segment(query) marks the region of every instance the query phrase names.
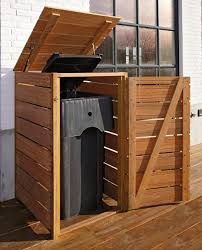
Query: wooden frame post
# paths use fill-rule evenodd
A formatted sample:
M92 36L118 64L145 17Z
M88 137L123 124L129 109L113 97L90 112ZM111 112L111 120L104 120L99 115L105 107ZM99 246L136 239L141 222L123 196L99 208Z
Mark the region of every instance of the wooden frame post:
M128 209L130 210L134 208L136 193L136 144L136 79L134 78L129 78L129 108L129 112L128 110L129 116L129 134L128 138L129 142L129 171L128 175L129 179L128 202Z
M53 239L57 239L59 237L60 233L60 79L61 78L57 77L57 74L53 74L53 84L52 88L53 92L53 228L52 235Z
M190 177L190 80L189 78L185 78L184 80L183 99L183 178L182 182L183 188L182 193L183 191L183 201L188 201L190 198L190 185L189 181Z

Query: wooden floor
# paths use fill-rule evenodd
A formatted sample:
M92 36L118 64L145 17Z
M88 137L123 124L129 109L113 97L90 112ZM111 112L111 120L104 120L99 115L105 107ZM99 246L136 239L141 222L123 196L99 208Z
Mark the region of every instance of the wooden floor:
M54 241L49 240L49 236L48 232L32 215L25 207L15 200L5 202L0 205L0 249L92 249L133 249L137 250L142 249L202 249L202 157L202 145L192 146L191 155L191 201L185 204L160 206L156 207L142 209L125 213L114 214L98 221L70 231L62 236L60 240Z

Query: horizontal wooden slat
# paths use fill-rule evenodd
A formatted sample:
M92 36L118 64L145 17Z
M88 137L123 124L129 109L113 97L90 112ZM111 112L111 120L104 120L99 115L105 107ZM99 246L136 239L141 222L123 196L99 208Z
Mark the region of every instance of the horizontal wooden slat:
M159 133L161 128L164 121L165 120L153 120L147 121L149 120L144 121L144 120L142 121L137 121L136 124L136 135L137 137L152 136L157 136ZM167 134L168 135L173 135L182 134L182 119L173 119L169 124L169 128Z
M117 167L118 163L118 153L111 151L107 149L105 149L104 154L104 162L108 164L117 168L118 166Z
M45 107L50 108L52 107L52 93L51 89L30 85L16 84L16 99L22 101L34 104Z
M114 76L116 75L109 77L105 76L99 77L94 78L96 77L91 77L87 78L87 81L90 81L100 83L110 84L115 85L113 84L117 85L119 80L120 80L120 76Z
M23 170L19 167L16 167L16 182L21 186L32 196L34 200L36 200L42 204L46 209L50 211L52 208L52 200L51 193L50 193L38 182Z
M44 127L37 125L33 123L17 117L16 120L16 132L34 141L42 146L43 146L51 150L52 150L52 131Z
M164 171L159 171L153 172L150 178L148 186L148 189L165 187L172 186L176 186L181 185L182 181L182 170L168 170ZM137 191L139 187L143 176L143 173L138 173L137 176L136 184L137 186Z
M164 118L167 112L170 103L137 103L136 106L136 119L138 120L155 119L160 118ZM174 116L175 117L182 117L182 105L180 102L177 106Z
M16 165L18 166L26 172L31 176L38 182L42 184L50 193L52 189L52 172L47 170L38 163L33 160L19 151L17 149L16 154Z
M166 136L163 143L161 146L160 153L178 152L182 150L182 136ZM153 150L155 142L156 142L156 138L145 138L141 139L137 138L136 141L136 155L142 155L151 154Z
M72 48L74 48L75 54L79 54L80 51L86 47L84 46L72 44L68 44L68 46L65 44L64 43L61 47L61 44L57 45L59 44L50 43L52 44L47 44L42 46L39 51L39 54L46 54L50 53L51 54L55 53L55 51L60 51L61 54L71 54ZM40 61L38 61L34 63L35 67L39 67L37 66L43 63Z
M177 76L172 77L168 76L170 77L162 76L164 77L131 77L132 80L136 81L136 84L139 85L164 85L177 84L178 80L179 82L179 77Z
M115 99L117 99L117 86L119 85L102 83L91 82L89 83L84 83L79 87L79 91L84 92L92 93L95 94L100 95L106 95L110 96Z
M72 44L79 45L86 44L94 37L87 34L83 35L79 34L81 33L74 34L70 34L66 35L62 33L59 33L55 34L51 32L48 36L46 40L47 45L48 44L52 44L56 42L58 44Z
M145 190L143 199L142 200L141 206L147 206L167 204L178 202L180 202L182 199L182 187L180 186L176 186L174 187L167 187L163 188L151 189Z
M51 221L52 216L50 212L44 207L36 200L34 200L32 196L23 188L18 184L16 184L16 198L20 200L37 218L39 220L49 229L51 229L52 225L52 219Z
M41 107L31 104L19 101L16 101L16 116L27 120L40 125L47 128L51 129L52 127L52 115L51 110L47 108Z
M103 173L104 178L117 185L118 181L117 183L117 169L105 164L104 163L103 170L104 170Z
M117 147L118 139L117 135L112 134L108 133L105 133L105 146L113 150L116 150L117 152Z
M157 161L155 165L154 170L162 170L177 169L182 168L182 153L178 152L174 153L168 153L160 154L157 159ZM136 159L136 172L144 172L146 167L147 166L150 155L144 155L140 156L137 156Z
M170 85L137 85L137 92L136 99L137 97L137 102L146 102L144 103L160 102L171 101L176 85L174 84Z
M16 134L16 148L23 153L29 157L49 170L52 169L52 154L49 150L30 140L18 134Z
M16 82L17 83L21 83L33 85L37 86L46 87L52 87L51 82L51 74L47 73L39 74L40 73L23 72L16 72L15 76Z
M54 13L60 14L60 18L59 21L64 23L68 23L80 25L89 25L89 27L93 26L94 27L95 25L99 27L104 21L105 20L114 21L114 19L110 16L97 15L93 13L80 13L73 11L67 10L69 11L62 9L58 9L47 7L43 12L40 17L40 19L47 20L49 19L51 14Z
M150 178L150 183L149 181L148 189L165 187L172 186L176 186L181 185L182 181L182 170L167 170L165 171L159 171L153 172ZM118 177L118 173L117 169L111 167L105 164L104 165L104 178L117 185ZM136 179L137 177L136 181L137 191L138 189L140 184L144 173L138 173Z
M52 33L72 34L78 34L78 31L81 35L85 35L87 32L89 35L93 35L96 33L97 29L97 27L89 27L89 25L85 26L86 25L82 25L82 29L81 30L81 26L76 23L68 23L57 22L53 28L52 31ZM47 20L41 19L39 19L35 27L34 28L33 33L35 32L39 33L43 32L47 24ZM67 30L67 26L68 24L68 28Z
M104 179L103 183L104 191L103 190L104 194L105 194L114 199L115 200L117 200L118 196L118 189L116 185L114 185L110 182Z

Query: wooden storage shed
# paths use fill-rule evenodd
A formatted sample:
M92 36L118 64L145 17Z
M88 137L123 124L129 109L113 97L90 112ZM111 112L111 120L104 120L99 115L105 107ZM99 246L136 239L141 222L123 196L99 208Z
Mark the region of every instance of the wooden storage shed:
M189 78L177 77L144 77L140 78L128 77L128 73L83 73L79 74L63 73L40 73L52 53L57 52L68 54L92 54L119 20L119 18L100 15L48 8L45 7L15 67L16 105L16 196L50 231L55 239L62 233L60 217L60 79L64 77L83 77L84 79L79 91L112 96L113 100L114 127L112 131L105 131L105 153L103 165L104 173L104 193L113 200L117 201L117 211L124 211L141 207L154 205L167 204L189 200L189 112L189 86L190 82Z

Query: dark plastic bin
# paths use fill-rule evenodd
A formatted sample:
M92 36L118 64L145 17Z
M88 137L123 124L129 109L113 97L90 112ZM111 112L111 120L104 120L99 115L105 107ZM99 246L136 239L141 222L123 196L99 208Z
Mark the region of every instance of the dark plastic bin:
M61 99L61 121L62 125L61 132L61 149L62 153L61 166L61 218L64 219L75 215L88 213L89 211L98 209L101 205L103 187L102 178L103 180L102 167L103 169L104 142L103 131L112 129L113 124L112 101L110 97L102 96L94 96L90 97L80 93L79 96L84 96L79 98L65 99Z

